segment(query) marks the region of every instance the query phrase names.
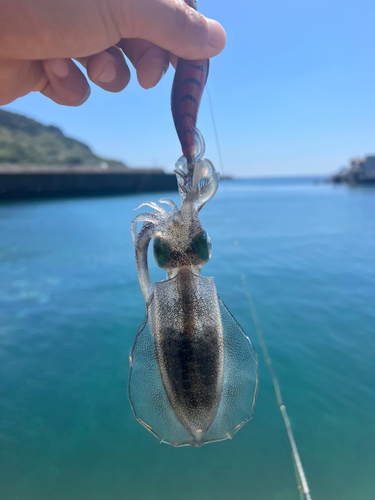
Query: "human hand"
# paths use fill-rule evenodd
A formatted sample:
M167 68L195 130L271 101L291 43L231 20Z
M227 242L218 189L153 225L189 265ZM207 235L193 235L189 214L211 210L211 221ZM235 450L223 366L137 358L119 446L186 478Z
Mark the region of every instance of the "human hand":
M139 83L143 88L151 88L157 84L167 69L170 61L176 60L177 56L189 59L200 59L216 56L225 46L225 32L217 22L206 18L178 0L0 0L0 105L6 104L33 91L39 91L59 104L77 106L85 102L90 93L90 88L84 75L72 60L74 58L85 66L90 80L105 90L112 92L118 92L124 89L130 80L130 73L124 57L124 52L136 70Z

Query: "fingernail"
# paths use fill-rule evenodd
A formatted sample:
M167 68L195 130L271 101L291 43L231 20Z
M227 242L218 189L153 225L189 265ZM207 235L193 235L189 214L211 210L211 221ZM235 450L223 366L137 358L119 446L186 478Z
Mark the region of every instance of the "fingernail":
M221 25L217 22L208 18L208 27L209 27L207 40L209 45L214 48L220 51L225 47L226 37L225 32Z
M108 61L105 65L105 66L101 74L97 77L97 81L101 83L112 83L115 79L117 75L117 70L115 65L112 61Z
M91 89L89 85L88 85L85 95L82 100L77 103L77 106L82 105L89 97L91 93Z
M158 84L165 74L166 73L169 66L170 65L163 65L161 68L161 70L159 78L155 79L156 80L152 83L151 87L156 86L154 85ZM157 74L156 71L155 74ZM148 88L150 88L149 86Z
M165 75L168 69L169 65L166 65L162 67L162 70L160 79Z
M49 61L49 66L52 73L59 78L66 78L69 74L70 70L68 62L66 59L53 59Z

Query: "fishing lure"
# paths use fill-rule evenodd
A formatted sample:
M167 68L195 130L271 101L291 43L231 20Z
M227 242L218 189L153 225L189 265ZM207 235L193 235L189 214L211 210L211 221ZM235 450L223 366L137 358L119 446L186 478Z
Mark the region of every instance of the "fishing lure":
M202 158L205 150L203 138L196 126L197 114L208 74L209 60L190 61L179 59L172 89L172 112L183 155L175 164L181 203L180 209L170 199L160 199L159 203L169 205L169 210L153 202L141 203L154 209L154 213L143 213L136 216L131 223L131 232L134 245L139 282L146 304L146 316L137 333L130 357L129 397L135 417L161 441L177 446L200 446L206 443L231 438L238 429L252 417L257 391L257 357L249 338L218 296L213 278L200 277L201 270L211 257L211 242L199 219L199 211L216 193L219 182L219 174L209 160ZM155 262L167 272L167 279L152 285L148 271L147 250L152 239ZM195 8L195 0L188 0L189 6ZM141 221L143 226L137 234L137 225Z

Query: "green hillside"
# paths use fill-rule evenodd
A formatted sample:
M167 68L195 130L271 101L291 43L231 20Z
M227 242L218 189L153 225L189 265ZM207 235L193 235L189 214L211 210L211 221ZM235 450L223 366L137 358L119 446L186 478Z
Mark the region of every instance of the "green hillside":
M60 129L54 126L47 126L21 115L13 113L0 109L0 163L51 165L79 165L84 164L97 165L105 161L110 166L118 166L125 167L123 163L116 161L98 157L92 152L88 146L74 139L65 136Z

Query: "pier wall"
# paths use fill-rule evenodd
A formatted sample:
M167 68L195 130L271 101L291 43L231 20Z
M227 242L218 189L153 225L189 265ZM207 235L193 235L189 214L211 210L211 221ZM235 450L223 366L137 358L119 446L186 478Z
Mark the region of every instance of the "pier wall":
M124 194L129 194L145 192L170 191L177 191L177 183L175 175L167 174L160 170L138 170L126 169L119 171L115 169L109 170L73 169L69 167L65 169L35 169L31 171L24 169L0 169L0 200L35 198L86 196Z

